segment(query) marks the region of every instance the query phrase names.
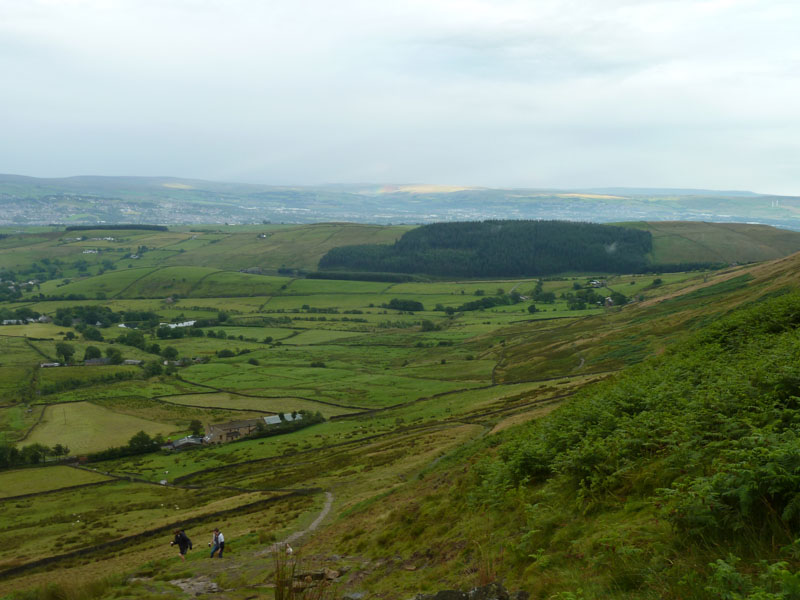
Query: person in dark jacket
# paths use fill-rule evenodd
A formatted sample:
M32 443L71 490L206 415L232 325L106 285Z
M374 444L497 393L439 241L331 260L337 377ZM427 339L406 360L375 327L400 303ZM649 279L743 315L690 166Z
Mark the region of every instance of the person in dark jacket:
M175 534L174 540L171 543L171 545L177 545L179 549L180 556L182 560L185 560L185 556L188 550L192 548L192 544L190 540L184 531L185 530L179 529L181 530L175 530L174 534Z

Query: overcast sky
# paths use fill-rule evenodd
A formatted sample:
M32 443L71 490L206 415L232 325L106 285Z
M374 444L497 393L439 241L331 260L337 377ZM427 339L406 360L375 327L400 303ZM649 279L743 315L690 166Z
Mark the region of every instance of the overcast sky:
M512 187L658 186L733 189L800 195L800 1L787 0L109 0L0 0L0 172L38 176L101 175L160 175L281 184L348 182L436 183Z

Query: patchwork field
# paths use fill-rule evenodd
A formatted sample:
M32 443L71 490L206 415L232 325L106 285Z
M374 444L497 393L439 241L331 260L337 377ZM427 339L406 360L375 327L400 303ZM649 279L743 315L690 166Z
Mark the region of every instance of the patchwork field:
M200 546L213 526L223 526L240 570L225 584L263 594L265 553L271 544L310 524L333 493L332 526L398 495L451 459L453 475L480 459L458 455L472 443L485 443L489 457L495 437L548 413L578 391L664 350L676 339L734 306L765 294L778 293L791 277L773 267L735 266L721 271L622 275L572 273L547 279L440 281L404 283L307 279L296 269L311 269L328 248L354 241L392 243L406 228L329 225L307 227L266 226L235 230L106 233L115 240L72 239L62 231L31 234L14 244L0 238L0 266L47 268L59 256L61 275L24 290L21 298L0 303L3 314L57 317L66 309L74 311L67 321L0 326L0 445L8 455L36 444L68 446L71 458L126 444L138 433L174 439L215 424L297 411L325 420L295 431L178 452L162 450L87 464L88 471L59 464L54 454L42 454L39 466L0 472L1 535L25 541L0 551L0 583L4 592L77 577L96 579L111 573L136 573L150 583L131 597L163 592L180 598L168 582L187 572L225 580L195 553L180 566L168 544L172 527L185 526ZM655 232L657 253L686 257L698 253L710 229L675 226ZM140 329L125 329L82 320L80 310L111 311ZM92 345L103 355L144 361L141 365L84 366L83 357ZM354 556L373 551L356 527L339 541ZM413 575L426 559L409 545L395 571ZM75 351L68 367L41 368L39 364L58 358L66 343ZM138 312L155 312L160 323L196 325L169 328L129 316ZM476 563L463 549L447 549L465 570ZM375 522L405 519L404 508L387 508ZM730 295L730 303L709 314L705 304ZM624 305L605 306L605 299L615 293L625 295ZM575 306L575 294L595 294L586 306ZM105 481L102 485L65 490L60 488ZM32 494L18 502L7 497ZM391 547L388 537L376 547Z
M41 421L26 438L25 443L52 445L55 440L68 447L76 455L100 450L113 446L122 446L135 434L142 430L153 436L160 434L167 436L174 432L174 427L142 418L120 414L88 402L64 403L47 407Z

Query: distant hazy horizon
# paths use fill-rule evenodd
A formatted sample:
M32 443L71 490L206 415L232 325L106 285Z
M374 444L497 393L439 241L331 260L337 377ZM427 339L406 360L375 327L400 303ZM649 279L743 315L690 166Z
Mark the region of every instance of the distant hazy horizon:
M447 191L447 187L456 190L522 190L561 193L581 192L586 193L625 193L633 195L657 193L684 195L695 195L699 193L726 195L759 196L781 195L764 193L757 190L744 190L679 187L662 187L617 185L597 187L543 187L485 186L466 185L450 182L445 183L416 181L403 182L371 181L343 181L323 182L314 184L294 183L277 183L258 181L208 179L193 177L183 177L163 174L157 175L124 174L116 175L77 174L73 175L49 177L17 173L0 173L0 182L7 177L19 177L40 180L60 181L65 180L98 179L139 179L192 181L223 185L235 185L269 187L304 188L384 188L384 192L396 187L399 191L411 188L430 188L430 191ZM800 197L787 195L785 197Z
M118 0L107 2L80 0L0 0L0 72L8 83L0 100L0 171L45 178L85 175L163 176L272 185L329 185L333 182L414 182L500 188L585 189L611 187L752 190L767 194L800 195L800 112L796 109L800 90L800 4L786 0L535 0L408 0L400 3L308 0L263 3L256 0Z

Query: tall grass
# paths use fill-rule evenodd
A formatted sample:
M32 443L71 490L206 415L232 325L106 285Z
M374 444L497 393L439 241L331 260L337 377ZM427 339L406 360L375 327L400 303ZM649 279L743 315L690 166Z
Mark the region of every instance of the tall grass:
M10 596L13 600L93 600L108 597L111 589L125 585L126 576L122 575L115 575L90 581L78 582L49 583L30 590L15 593Z
M333 589L331 582L325 578L324 573L305 573L303 568L301 559L296 555L288 554L280 548L276 548L273 553L274 573L273 572L274 600L331 600L337 597L336 590Z

